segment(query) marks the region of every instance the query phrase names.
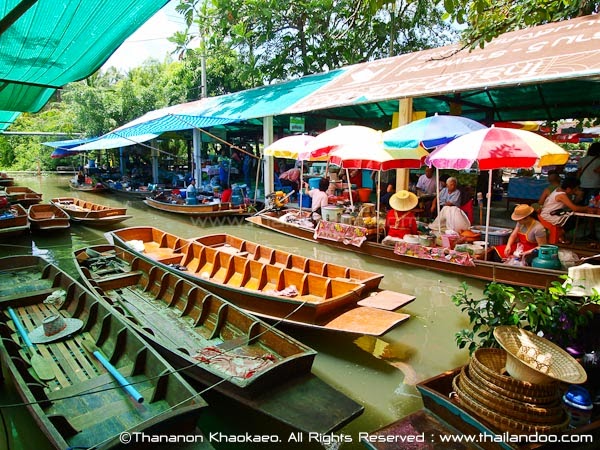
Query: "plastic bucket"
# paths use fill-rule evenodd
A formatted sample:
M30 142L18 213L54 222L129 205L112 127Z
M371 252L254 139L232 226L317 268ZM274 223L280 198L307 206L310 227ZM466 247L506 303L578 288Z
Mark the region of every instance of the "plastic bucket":
M358 189L357 190L360 203L361 202L369 202L371 192L371 188L360 188Z
M321 178L311 178L308 180L309 188L312 189L318 189Z
M334 222L340 222L343 208L342 207L334 206L324 206L326 207L322 207L322 214L323 218L325 221Z
M193 197L187 197L186 200L186 204L189 205L197 205L198 203L198 202L197 198L192 196Z
M301 195L301 207L306 208L311 208L312 204L312 199L306 193L303 193L302 197Z

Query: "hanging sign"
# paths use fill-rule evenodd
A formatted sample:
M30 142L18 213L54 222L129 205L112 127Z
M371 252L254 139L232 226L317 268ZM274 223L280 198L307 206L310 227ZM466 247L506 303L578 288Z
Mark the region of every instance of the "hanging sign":
M290 123L289 128L290 132L304 132L305 130L305 117L290 116Z

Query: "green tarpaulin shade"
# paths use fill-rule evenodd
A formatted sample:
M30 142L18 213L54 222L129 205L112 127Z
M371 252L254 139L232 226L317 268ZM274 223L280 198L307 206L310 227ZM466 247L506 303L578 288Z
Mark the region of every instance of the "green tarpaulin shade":
M19 112L7 111L0 111L0 132L8 128L16 119L20 114Z
M117 48L134 32L161 8L166 4L168 0L0 0L0 110L20 112L36 112L44 106L56 89L70 82L83 79L96 72Z

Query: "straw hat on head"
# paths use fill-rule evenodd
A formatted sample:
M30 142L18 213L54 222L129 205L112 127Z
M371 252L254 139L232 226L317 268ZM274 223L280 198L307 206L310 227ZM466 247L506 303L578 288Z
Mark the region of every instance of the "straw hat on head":
M32 343L46 343L58 340L74 333L83 327L83 323L81 320L72 318L65 318L59 314L46 317L42 322L42 325L31 331L28 335L29 338Z
M416 207L418 203L418 197L413 193L406 190L401 190L393 194L390 198L389 203L392 208L397 211L408 211Z
M494 336L501 347L507 351L506 370L512 377L522 381L528 381L535 384L548 384L556 380L572 384L581 384L587 380L587 374L581 365L563 349L548 340L530 332L515 326L499 326L494 329Z
M592 296L594 288L600 295L600 266L587 263L577 266L573 266L568 269L568 280L563 283L563 288L569 283L571 286L566 295L579 297Z
M520 204L515 207L514 211L511 216L511 220L517 221L527 217L533 213L534 212L534 208L529 205L525 204Z

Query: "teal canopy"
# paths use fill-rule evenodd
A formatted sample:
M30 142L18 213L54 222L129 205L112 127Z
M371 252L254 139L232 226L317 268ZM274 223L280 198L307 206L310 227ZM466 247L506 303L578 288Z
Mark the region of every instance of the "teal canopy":
M0 110L18 112L37 112L43 107L55 91L67 83L83 79L96 72L118 47L134 32L161 8L166 4L168 0L0 0ZM0 111L0 131L4 120L9 122Z

